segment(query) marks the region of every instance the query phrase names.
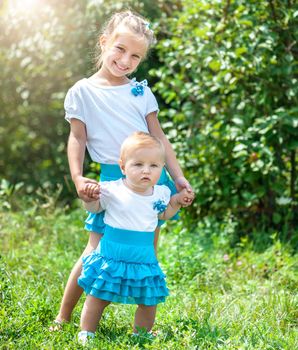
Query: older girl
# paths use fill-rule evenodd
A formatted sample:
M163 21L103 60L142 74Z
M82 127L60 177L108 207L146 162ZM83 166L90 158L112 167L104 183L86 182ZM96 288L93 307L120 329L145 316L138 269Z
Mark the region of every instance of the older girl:
M166 158L165 165L175 183L170 180L165 170L162 171L159 183L168 186L173 194L184 189L192 194L192 189L188 182L185 178L170 144L162 130L157 117L158 111L157 102L146 81L138 82L134 79L129 79L128 76L135 71L141 62L145 59L149 49L154 42L154 34L146 20L140 16L128 11L114 14L105 27L98 41L101 50L101 54L98 60L98 71L90 77L78 81L68 92L65 99L65 119L70 122L70 133L68 143L68 156L71 174L79 197L85 201L91 201L98 198L99 193L94 192L91 198L86 190L86 185L96 182L83 176L83 164L86 146L93 161L100 163L101 173L101 181L114 180L122 177L118 162L121 145L125 138L135 131L141 131L148 132L161 140L165 149ZM75 265L68 279L59 313L54 321L57 325L70 320L71 314L83 291L77 284L77 279L81 272L82 264L81 257ZM85 227L90 233L88 243L82 255L86 255L96 248L104 230L104 211L96 214L89 214ZM156 248L160 228L156 227L154 243ZM192 201L186 197L183 206L188 206Z

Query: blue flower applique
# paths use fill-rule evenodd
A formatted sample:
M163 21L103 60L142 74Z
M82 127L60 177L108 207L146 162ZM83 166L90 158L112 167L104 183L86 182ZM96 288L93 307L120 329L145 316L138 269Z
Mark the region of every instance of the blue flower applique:
M131 84L132 86L131 91L134 96L139 96L137 95L143 96L144 94L144 89L148 84L148 83L146 79L140 82L137 82L135 77L131 80Z
M164 201L165 200L157 200L159 201L155 201L153 204L153 209L158 211L159 214L165 211L167 207L167 206Z

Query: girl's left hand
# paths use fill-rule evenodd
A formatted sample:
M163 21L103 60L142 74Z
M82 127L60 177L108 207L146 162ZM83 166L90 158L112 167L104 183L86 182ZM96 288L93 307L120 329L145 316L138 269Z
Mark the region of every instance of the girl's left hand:
M179 202L182 207L186 207L190 205L193 201L195 196L194 192L189 192L185 189L184 189L180 192L179 193Z
M185 177L182 176L175 179L175 185L179 193L180 191L186 190L187 192L183 198L181 202L182 207L186 207L190 205L191 205L195 196L194 192L191 186Z
M182 176L181 176L175 179L175 185L178 191L179 192L183 190L185 188L189 193L193 192L193 190L191 186L186 178Z

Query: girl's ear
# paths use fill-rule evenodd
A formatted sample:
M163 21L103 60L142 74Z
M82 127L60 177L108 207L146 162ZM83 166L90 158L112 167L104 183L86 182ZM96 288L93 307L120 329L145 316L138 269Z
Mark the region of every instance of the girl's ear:
M125 175L125 165L123 161L121 160L123 159L119 159L119 165L123 175Z
M101 50L104 50L105 47L107 42L107 37L104 33L103 35L101 35L99 39L99 43Z

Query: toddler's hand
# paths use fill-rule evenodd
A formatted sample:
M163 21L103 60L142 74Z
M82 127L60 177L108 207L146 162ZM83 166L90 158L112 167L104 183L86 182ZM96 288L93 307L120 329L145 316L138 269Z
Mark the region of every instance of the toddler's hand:
M181 198L180 196L178 197L182 199L178 201L182 207L186 207L192 204L193 201L195 197L195 195L191 186L185 177L181 176L183 177L180 177L176 178L175 183L175 185L178 191L179 191L179 196L181 193Z
M182 207L186 207L190 205L193 201L195 197L195 195L193 191L189 192L185 187L183 190L179 192L178 197L178 201L179 203Z
M84 191L87 196L92 200L95 200L99 198L100 191L100 187L99 183L93 184L95 183L87 183L86 182Z
M86 202L88 202L96 200L99 198L99 187L98 190L94 190L92 196L94 197L89 197L88 193L86 192L85 187L88 184L92 184L98 186L98 182L95 180L87 178L82 176L78 176L74 181L75 185L79 198Z

